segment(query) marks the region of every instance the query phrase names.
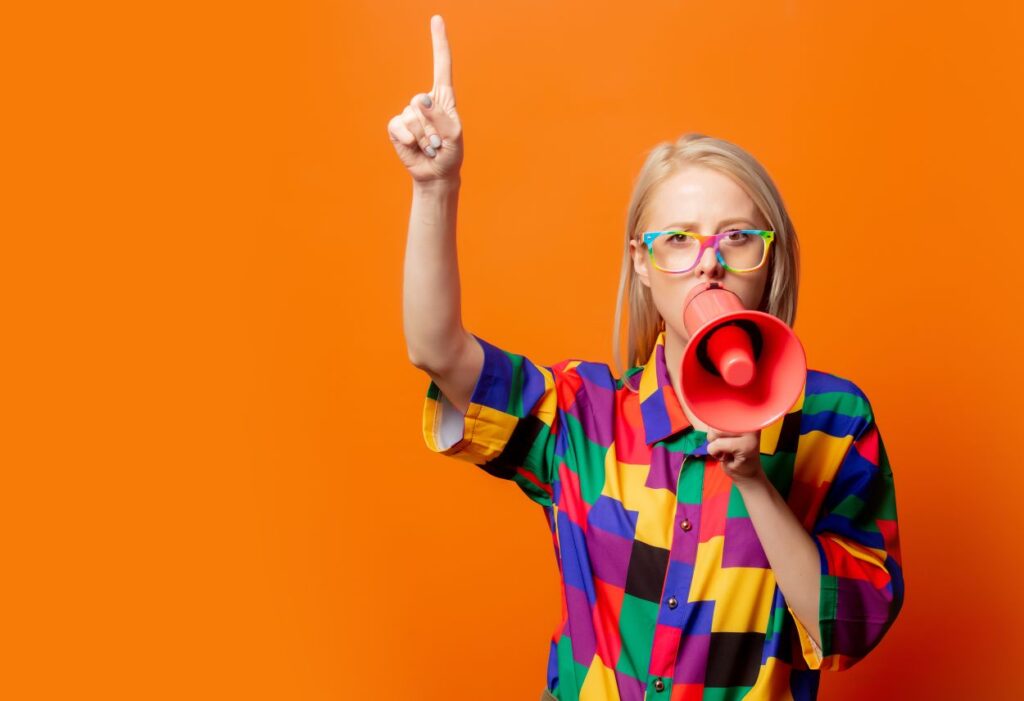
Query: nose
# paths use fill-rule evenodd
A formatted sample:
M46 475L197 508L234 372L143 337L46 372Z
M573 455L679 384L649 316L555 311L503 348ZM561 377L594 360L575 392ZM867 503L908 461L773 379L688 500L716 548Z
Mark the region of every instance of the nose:
M696 276L701 279L720 279L724 274L724 269L719 262L713 248L709 246L703 253L701 258L694 270Z

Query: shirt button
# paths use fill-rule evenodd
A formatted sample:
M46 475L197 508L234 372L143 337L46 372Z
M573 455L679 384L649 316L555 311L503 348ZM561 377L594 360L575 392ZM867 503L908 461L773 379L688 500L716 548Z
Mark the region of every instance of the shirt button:
M654 683L654 687L657 692L660 692L664 690L665 686L664 682L660 679L656 679Z
M692 525L689 519L685 519L680 523L680 527L685 531L690 531L692 527Z
M674 609L678 606L678 601L676 597L673 596L668 599L667 604L670 609Z

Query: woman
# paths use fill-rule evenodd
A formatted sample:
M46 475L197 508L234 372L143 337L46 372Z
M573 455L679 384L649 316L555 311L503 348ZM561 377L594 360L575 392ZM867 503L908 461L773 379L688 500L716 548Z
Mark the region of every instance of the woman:
M747 152L723 140L692 134L653 149L640 172L629 208L615 337L623 291L629 298L629 368L618 376L605 364L574 359L544 367L472 335L462 328L455 234L463 135L452 90L450 55L441 17L432 17L435 73L431 95L418 95L388 125L389 136L414 183L405 271L404 322L410 360L430 376L423 418L424 439L430 449L477 464L495 476L511 480L546 511L561 574L562 618L552 637L544 699L815 699L821 669L842 670L854 665L879 643L901 610L904 592L892 473L869 401L854 382L811 369L800 397L786 415L759 432L726 433L700 422L683 398L679 365L689 337L682 321L682 302L694 287L713 281L737 295L745 308L765 311L792 325L797 302L798 252L794 227L768 174Z

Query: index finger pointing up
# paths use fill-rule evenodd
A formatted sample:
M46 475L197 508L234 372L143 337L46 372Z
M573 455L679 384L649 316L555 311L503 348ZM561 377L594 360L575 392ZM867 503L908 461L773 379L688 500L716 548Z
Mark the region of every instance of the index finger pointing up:
M452 88L451 57L443 20L440 15L433 15L431 19L431 29L433 49L434 77L434 88L444 87Z

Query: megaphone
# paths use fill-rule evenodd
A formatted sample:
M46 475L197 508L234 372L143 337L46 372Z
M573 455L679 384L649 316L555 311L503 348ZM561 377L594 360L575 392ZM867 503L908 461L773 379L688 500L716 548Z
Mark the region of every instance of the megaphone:
M767 313L745 309L739 297L716 282L707 282L692 288L684 303L683 320L690 339L684 352L681 368L681 385L685 403L699 420L720 431L742 433L757 431L775 422L792 408L804 387L807 369L804 349L795 334L783 321Z

